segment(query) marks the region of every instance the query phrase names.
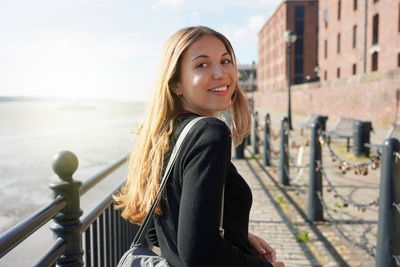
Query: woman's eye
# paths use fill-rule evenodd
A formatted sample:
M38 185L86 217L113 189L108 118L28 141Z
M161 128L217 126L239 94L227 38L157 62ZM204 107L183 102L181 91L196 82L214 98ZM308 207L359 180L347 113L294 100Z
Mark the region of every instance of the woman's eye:
M233 62L229 59L226 59L222 61L222 64L228 64Z
M202 68L207 66L207 64L205 63L200 63L196 65L196 68Z

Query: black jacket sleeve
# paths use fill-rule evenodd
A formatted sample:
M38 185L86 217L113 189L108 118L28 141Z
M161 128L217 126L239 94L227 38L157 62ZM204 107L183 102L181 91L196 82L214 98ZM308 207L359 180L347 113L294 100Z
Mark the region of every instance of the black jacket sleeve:
M153 218L151 218L149 222L149 225L147 230L146 237L147 241L154 246L159 247L159 245L158 241L154 224Z
M184 153L185 157L180 163L182 172L182 190L179 214L177 243L180 258L188 266L272 266L271 264L252 255L244 252L231 244L228 240L221 238L218 231L220 221L223 185L227 176L231 154L231 140L229 128L221 121L215 118L208 118L201 121L186 144Z

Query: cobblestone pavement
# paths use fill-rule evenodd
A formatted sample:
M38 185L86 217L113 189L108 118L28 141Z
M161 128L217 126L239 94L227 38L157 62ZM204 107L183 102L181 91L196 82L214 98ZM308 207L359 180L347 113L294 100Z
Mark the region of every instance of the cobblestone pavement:
M327 181L323 179L323 194L328 210L324 210L324 221L312 223L307 218L309 168L305 166L296 170L295 165L305 165L309 163L309 147L305 146L301 154L297 148L290 147L289 151L292 158L290 172L291 186L283 186L278 183L279 177L278 173L279 163L278 155L273 156L272 167L264 167L262 161L262 145L259 154L254 156L252 146L247 146L245 160L234 160L234 163L252 188L253 194L253 204L251 215L250 230L264 238L276 249L278 259L284 261L287 266L375 266L375 250L377 235L378 206L372 205L365 209L354 208L350 204L347 208L337 195L328 189ZM338 168L338 163L332 161L326 145L322 149L323 167L327 176L339 194L350 201L358 203L371 203L379 197L380 169L373 170L369 167L368 175L355 175L353 171L342 173ZM300 135L300 129L298 125L306 120L306 116L296 115L292 117L294 130L290 132L289 144L305 144L309 138L308 130L304 130L304 135ZM345 144L340 141L332 141L332 148L346 161L352 163L366 162L369 158L357 158L350 152L344 151ZM371 137L371 143L381 144L389 127L374 126L375 130ZM285 114L277 112L270 113L273 133L278 135L280 126L280 120ZM279 138L271 142L276 152L280 149ZM259 126L263 126L265 113L260 112ZM331 119L327 126L328 130L335 119ZM302 159L301 163L297 162L298 158ZM297 243L296 238L301 241Z
M251 188L253 195L253 203L250 215L249 231L256 234L265 240L276 250L277 256L277 260L285 262L286 266L318 266L318 262L305 244L297 242L295 238L297 234L297 230L287 217L280 206L275 201L271 194L264 184L260 182L258 174L254 173L246 160L233 160L233 162L247 182Z

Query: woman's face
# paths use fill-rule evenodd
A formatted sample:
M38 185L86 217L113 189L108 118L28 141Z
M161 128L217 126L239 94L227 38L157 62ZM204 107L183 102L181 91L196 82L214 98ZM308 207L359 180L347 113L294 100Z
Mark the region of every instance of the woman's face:
M225 110L229 107L232 95L236 86L237 78L237 74L236 69L233 64L232 58L221 40L214 36L210 35L204 35L196 41L183 53L181 61L181 74L176 91L176 94L181 96L184 109L204 116L215 116L217 112Z

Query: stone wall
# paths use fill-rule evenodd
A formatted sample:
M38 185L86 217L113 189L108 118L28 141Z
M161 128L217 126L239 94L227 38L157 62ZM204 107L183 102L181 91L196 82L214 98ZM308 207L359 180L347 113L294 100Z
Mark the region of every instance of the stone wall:
M292 112L303 114L316 114L327 115L332 118L336 117L347 117L366 121L370 121L375 125L387 125L393 123L396 111L396 90L400 88L400 68L385 73L379 72L374 72L369 74L353 76L345 79L341 79L325 82L323 81L292 86ZM270 92L265 92L259 91L252 94L255 101L255 108L268 111L268 109L277 110L287 110L287 89L280 89ZM396 123L400 123L399 118Z

